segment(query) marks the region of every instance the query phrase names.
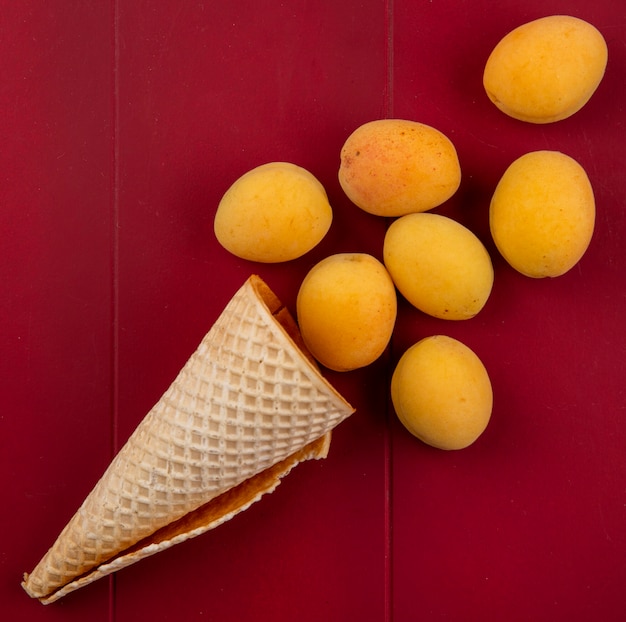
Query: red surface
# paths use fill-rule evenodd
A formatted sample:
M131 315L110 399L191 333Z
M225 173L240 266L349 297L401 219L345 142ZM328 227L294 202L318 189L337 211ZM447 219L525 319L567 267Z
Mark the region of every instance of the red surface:
M488 0L231 2L23 0L4 4L0 26L3 71L0 86L0 201L2 289L0 455L5 503L0 522L0 615L5 620L199 620L372 620L620 621L626 619L626 447L624 369L626 349L625 126L626 17L619 1L537 0L492 2ZM314 262L335 251L367 251L379 257L386 222L358 211L343 195L336 180L340 147L349 133L363 122L388 115L427 122L447 133L457 146L464 175L459 193L437 211L454 216L477 232L492 253L497 275L492 297L479 317L461 324L432 320L402 304L392 347L382 359L363 371L328 375L359 411L336 431L328 460L300 465L271 496L216 531L147 560L46 607L28 598L19 585L22 572L31 570L140 419L161 394L234 291L252 271L261 274L292 309L300 280ZM517 275L495 254L487 228L487 208L495 184L509 162L526 151L542 148L563 150L585 165L597 195L597 226L591 246L578 266L560 279L535 281ZM554 12L574 14L595 23L609 42L609 63L605 79L589 104L573 118L550 126L530 126L505 117L489 103L481 88L482 67L491 48L511 27ZM253 265L228 255L214 240L211 220L222 192L245 170L270 160L289 160L309 168L325 184L336 213L332 230L321 246L299 261L277 266ZM496 394L493 418L485 434L467 450L446 453L423 446L402 429L389 409L387 382L395 360L414 340L442 331L472 346L488 367Z

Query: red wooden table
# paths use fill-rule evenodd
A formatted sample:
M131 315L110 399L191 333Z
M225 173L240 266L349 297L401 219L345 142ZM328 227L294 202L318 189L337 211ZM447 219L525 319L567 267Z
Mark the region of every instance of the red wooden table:
M374 0L266 1L21 0L5 3L0 20L0 137L0 263L2 287L0 454L4 504L0 522L0 617L4 620L115 620L316 621L620 621L626 619L626 392L624 387L626 275L625 165L626 17L620 2L575 0ZM437 211L455 217L475 231L492 253L496 274L493 296L478 317L461 323L432 320L401 302L397 328L389 352L367 369L328 377L359 410L336 431L328 460L300 465L274 493L219 529L142 562L47 607L29 599L19 585L21 573L32 569L132 430L164 390L233 293L251 272L259 273L293 310L299 283L313 263L333 252L362 251L380 257L386 222L358 210L344 196L337 181L340 146L357 125L379 117L403 117L435 125L455 142L464 174L460 191ZM531 280L514 273L498 256L489 237L487 213L493 187L509 163L527 150L563 150L585 166L597 196L597 227L588 253L574 270L555 280ZM545 127L509 120L488 102L481 85L482 67L491 48L508 30L535 17L564 12L592 21L608 40L609 62L605 79L587 107L570 119ZM237 176L256 165L273 160L289 160L311 170L326 187L336 216L325 242L305 257L283 265L254 265L229 255L213 239L212 222L218 199ZM465 451L443 452L422 445L400 427L389 405L388 380L396 359L417 338L442 332L462 340L479 354L490 372L496 398L492 420L481 439Z

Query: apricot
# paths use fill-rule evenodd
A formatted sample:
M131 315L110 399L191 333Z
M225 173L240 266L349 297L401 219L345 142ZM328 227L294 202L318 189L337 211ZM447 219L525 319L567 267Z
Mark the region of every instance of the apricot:
M401 216L388 227L383 244L383 255L384 263L400 293L414 306L427 314L441 319L464 320L473 317L484 307L491 293L494 277L492 262L488 252L478 237L470 230L458 222L442 215L429 213L418 213Z
M400 119L381 119L366 123L356 129L345 141L340 154L339 182L347 197L356 205L365 211L374 215L395 217L411 213L427 211L443 203L453 195L460 185L461 171L456 149L450 139L437 129L418 122Z
M383 264L372 256L364 253L340 253L327 257L312 267L302 282L297 297L297 318L301 334L305 344L315 358L324 366L337 371L347 371L367 366L380 357L389 343L395 323L397 311L397 296L392 280Z
M486 63L483 76L483 86L490 100L504 113L519 120L540 124L558 121L573 115L587 103L604 77L608 56L607 45L601 33L592 25L581 19L565 15L554 15L535 20L522 25L510 32L495 46Z
M392 375L391 388L392 403L399 420L410 433L429 445L446 450L463 449L475 442L485 430L491 418L493 403L493 392L488 372L480 359L468 346L457 340L444 335L435 335L421 340L409 348L401 357Z
M592 186L584 169L576 160L558 151L536 151L525 154L513 162L506 170L497 185L490 204L490 228L495 245L503 257L514 269L527 276L536 278L561 276L577 264L587 250L593 234L595 221L595 201Z
M286 262L306 254L322 240L331 226L333 214L325 189L312 173L301 167L289 162L271 162L252 169L236 180L226 192L219 203L214 220L214 231L217 239L222 246L235 255L246 260L268 263Z

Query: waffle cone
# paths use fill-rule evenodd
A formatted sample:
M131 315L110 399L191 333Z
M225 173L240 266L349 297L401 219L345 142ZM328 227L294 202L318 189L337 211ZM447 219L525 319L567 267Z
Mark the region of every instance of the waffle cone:
M332 429L354 411L323 377L302 344L294 320L265 283L253 275L234 296L165 393L144 418L46 554L32 572L24 575L23 587L30 596L48 604L74 590L159 551L201 534L231 518L277 486L281 478L302 460L326 457Z

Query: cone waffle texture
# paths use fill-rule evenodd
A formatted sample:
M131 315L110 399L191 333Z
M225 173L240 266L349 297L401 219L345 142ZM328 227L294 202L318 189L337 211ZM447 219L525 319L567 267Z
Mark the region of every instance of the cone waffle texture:
M279 479L301 460L326 456L331 430L354 410L323 378L312 360L294 340L295 324L273 293L258 277L251 277L237 292L163 396L142 421L45 556L30 574L25 574L23 585L28 594L46 603L111 572L220 524L277 486Z

